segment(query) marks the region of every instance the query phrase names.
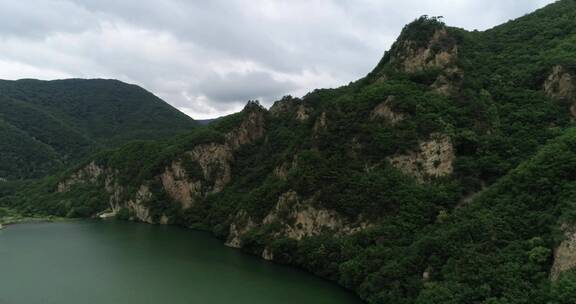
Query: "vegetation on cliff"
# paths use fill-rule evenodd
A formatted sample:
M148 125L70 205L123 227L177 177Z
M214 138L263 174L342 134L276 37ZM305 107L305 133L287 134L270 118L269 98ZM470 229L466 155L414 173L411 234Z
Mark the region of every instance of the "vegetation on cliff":
M99 154L79 166L36 183L6 189L8 194L0 202L24 213L43 213L74 217L92 216L109 208L122 218L165 224L169 223L209 230L230 245L274 261L299 266L353 290L370 303L567 303L574 299L575 271L559 266L554 253L575 225L576 130L572 128L576 89L574 40L576 36L576 0L563 0L539 11L484 32L470 32L445 26L439 18L422 17L406 27L375 69L366 77L341 88L317 90L300 99L287 96L276 102L268 112L253 101L241 112L181 136L154 142L137 142ZM550 281L553 267L565 270Z

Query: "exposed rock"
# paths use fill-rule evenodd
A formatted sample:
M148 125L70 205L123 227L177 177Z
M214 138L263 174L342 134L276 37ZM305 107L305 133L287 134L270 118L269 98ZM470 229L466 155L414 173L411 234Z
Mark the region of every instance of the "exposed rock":
M148 186L142 185L136 193L134 197L126 202L126 207L132 211L136 218L141 221L146 223L155 224L149 212L148 208L145 207L143 203L148 201L151 199L152 195Z
M73 185L85 183L92 183L96 182L99 177L101 176L104 171L104 169L96 164L95 162L91 162L86 166L70 175L70 177L63 181L58 183L57 188L57 192L66 192L70 191L70 190Z
M424 272L422 274L422 281L424 282L428 282L430 279L431 268L429 265Z
M294 157L291 162L284 162L279 166L274 169L274 175L280 179L282 180L286 180L288 175L288 171L295 169L297 166L297 157Z
M295 119L302 122L308 120L311 113L311 109L304 104L302 100L297 98L292 98L291 96L287 96L276 102L270 109L270 113L274 116L285 115L289 115Z
M422 47L418 47L414 41L406 40L398 42L401 43L394 52L392 61L398 65L401 71L409 73L413 73L432 68L444 69L455 63L458 53L458 46L454 43L445 43L451 40L447 29L444 27L435 31L428 44Z
M231 180L231 164L233 160L233 151L239 147L263 136L264 130L265 110L255 102L249 102L244 111L245 117L241 124L225 135L225 144L214 143L198 145L186 153L186 157L190 157L192 161L197 162L202 171L202 178L197 177L192 178L183 165L182 159L175 159L166 167L162 173L144 182L134 194L118 183L117 172L111 169L101 167L93 162L71 174L68 178L57 185L57 192L68 192L74 184L103 182L102 186L109 195L110 210L115 214L123 208L127 208L138 220L153 224L153 220L145 204L152 196L149 186L152 182L160 182L164 191L175 201L180 203L183 209L191 207L200 198L205 198L208 194L222 191ZM159 223L169 223L169 218L163 216L159 219Z
M327 117L326 112L322 112L320 116L316 121L313 128L314 132L316 133L322 130L326 130L327 126Z
M458 89L460 87L461 81L463 77L463 73L460 69L456 67L447 68L439 75L431 86L432 90L437 93L446 96L450 96L454 94Z
M390 125L394 125L401 121L405 119L405 115L403 113L395 112L392 108L392 104L395 98L394 96L388 96L386 100L376 106L373 110L370 115L370 119L373 120L381 119L390 124Z
M192 161L196 161L200 165L204 178L201 180L195 180L191 178L179 160L173 161L170 166L166 167L164 173L159 176L164 189L172 199L180 203L183 209L187 209L194 205L197 199L205 197L207 194L221 192L231 179L231 165L233 158L231 149L225 145L211 143L197 146L192 151L186 152Z
M116 216L117 215L117 211L113 210L106 210L100 213L95 217L103 219L112 218Z
M318 209L313 206L313 199L306 200L301 202L296 192L292 191L288 191L280 196L277 203L272 211L263 220L262 224L270 224L277 221L283 224L283 226L281 234L287 237L298 240L307 237L317 235L328 230L332 231L337 234L350 234L366 228L366 224L349 225L337 212L324 209Z
M211 144L201 145L194 148L189 154L194 161L197 161L202 169L205 180L212 182L213 184L212 189L208 192L215 193L222 191L225 185L229 183L231 178L231 164L233 160L232 150L228 147L224 145L215 144ZM261 134L256 137L252 134L247 137L248 141L239 141L243 144L248 143L251 139L258 138ZM263 132L263 130L258 130L258 132Z
M230 132L225 135L226 143L231 149L236 150L241 146L257 139L264 135L264 129L265 123L264 110L254 110L246 112L246 117L239 126Z
M274 260L274 255L272 251L267 246L262 252L261 257L265 260L271 261Z
M558 65L553 67L551 74L547 78L544 84L544 90L547 95L551 98L564 102L571 103L570 110L572 117L576 117L576 76L574 75L563 66Z
M174 161L170 166L166 168L164 173L160 175L160 178L165 191L171 198L180 203L183 209L191 207L193 202L192 192L199 192L198 184L193 182L189 182L185 170L183 169L180 161Z
M159 224L164 225L165 225L169 224L170 220L168 216L164 215L162 215L159 221Z
M242 238L244 234L256 227L256 224L252 220L252 219L248 217L245 211L240 211L236 217L236 221L230 224L229 233L227 240L224 245L235 248L242 248Z
M301 104L297 106L296 115L296 119L300 121L305 121L309 118L310 114L309 115L310 110L306 107L303 105Z
M393 156L388 158L389 162L395 167L406 173L415 177L421 181L428 177L440 177L450 175L453 171L454 151L453 146L449 137L441 134L432 134L429 140L420 142L418 150L410 152L406 154Z
M564 227L565 233L565 238L554 252L554 260L552 268L551 267L550 277L552 280L556 280L562 272L576 268L576 227Z
M295 105L296 104L300 102L298 99L294 98L291 96L284 96L281 100L277 101L270 107L269 111L273 116L277 116L291 112Z
M548 76L544 84L544 89L547 95L552 98L559 100L566 100L573 101L576 97L576 77L570 73L567 69L559 65L553 67L552 73Z

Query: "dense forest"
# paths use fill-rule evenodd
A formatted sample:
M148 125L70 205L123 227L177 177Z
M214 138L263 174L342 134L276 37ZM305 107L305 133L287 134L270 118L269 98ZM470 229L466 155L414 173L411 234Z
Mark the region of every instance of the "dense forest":
M90 80L73 79L69 80L47 81L32 80L0 81L0 166L0 178L10 180L42 177L59 169L75 164L80 160L102 149L115 147L136 139L146 140L162 138L186 132L195 126L193 120L142 88L113 80Z
M337 89L318 89L301 98L285 96L268 110L251 100L243 111L177 136L157 141L139 141L97 154L78 165L36 182L6 188L0 204L24 214L44 214L74 217L88 217L112 211L117 218L178 225L210 231L230 245L275 262L298 266L353 290L368 303L572 303L576 297L576 235L576 130L573 123L576 103L576 0L563 0L487 31L467 31L446 26L439 17L422 16L404 28L398 40L366 77Z

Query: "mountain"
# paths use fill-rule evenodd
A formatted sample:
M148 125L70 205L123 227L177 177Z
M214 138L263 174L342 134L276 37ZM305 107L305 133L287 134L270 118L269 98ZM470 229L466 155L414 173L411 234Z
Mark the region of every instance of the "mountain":
M67 80L45 81L34 80L0 81L0 149L2 157L0 161L0 179L16 179L40 177L59 168L72 163L98 150L119 146L130 140L143 139L157 139L189 131L195 124L192 120L149 92L137 86L123 83L119 81L96 79L92 80L71 79Z
M25 187L0 200L0 204L24 213L84 217L104 214L154 224L173 224L210 231L228 245L276 262L298 266L352 290L369 303L571 303L576 296L576 206L576 130L574 126L576 103L576 0L563 0L523 17L480 33L446 26L440 18L423 16L405 27L397 41L368 76L341 88L316 90L301 98L284 97L267 110L251 100L243 111L176 137L154 142L136 142L97 155L78 166Z

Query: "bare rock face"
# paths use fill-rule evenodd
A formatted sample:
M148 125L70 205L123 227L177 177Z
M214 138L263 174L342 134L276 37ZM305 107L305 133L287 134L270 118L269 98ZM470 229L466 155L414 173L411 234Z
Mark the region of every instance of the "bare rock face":
M392 156L388 158L389 162L395 167L407 174L411 175L422 181L428 177L440 177L450 175L453 171L453 163L455 156L453 146L449 137L441 134L432 134L429 140L420 142L418 150L412 151L406 154Z
M433 68L444 69L454 64L458 54L458 46L453 43L448 44L444 42L450 40L449 33L445 27L436 30L426 45L422 46L418 46L414 41L407 40L401 41L392 60L392 62L398 65L401 71L408 73L413 73Z
M306 107L303 105L301 104L297 106L296 115L296 119L300 121L305 121L309 118L310 114L309 115L310 110Z
M68 178L57 185L57 192L66 192L70 191L71 187L77 184L88 183L92 183L96 182L99 177L104 173L104 169L96 164L95 162L91 162L86 166L79 170L75 172Z
M154 222L152 218L148 209L142 204L151 199L152 195L148 186L142 185L136 193L134 197L126 202L125 205L127 208L131 210L137 219L143 222L153 224Z
M118 173L110 168L104 168L93 162L75 172L57 186L57 192L68 192L73 185L88 183L102 186L109 196L110 208L115 215L123 208L127 208L138 220L149 223L155 222L145 204L153 198L150 188L151 183L160 182L163 189L171 199L179 203L183 209L191 208L198 199L204 199L208 194L222 191L231 179L231 166L234 160L233 152L241 146L264 136L265 110L258 104L254 102L248 104L245 110L244 119L237 127L225 135L225 144L213 143L198 145L177 159L173 159L163 172L142 183L135 193L130 191L118 182ZM186 171L184 164L185 158L189 158L188 161L196 162L201 170L201 176ZM167 224L170 220L165 214L156 220L161 224Z
M236 150L241 146L245 144L253 141L263 136L264 132L265 123L264 110L258 110L248 111L247 116L238 127L233 130L225 135L226 143L232 150Z
M558 65L553 68L552 73L548 76L544 84L544 90L547 95L548 96L559 101L567 102L571 103L570 111L573 117L576 117L576 76L571 73L563 66Z
M295 191L289 191L279 196L277 203L274 208L264 219L262 225L271 224L275 222L280 222L283 226L281 234L292 239L299 240L305 237L314 236L326 231L330 231L342 234L351 234L367 227L365 224L355 223L349 223L335 211L315 208L313 202L314 198L302 201Z
M228 237L224 245L235 248L242 248L242 238L247 232L251 230L257 226L252 220L251 218L247 216L246 212L242 210L236 216L236 220L230 225Z
M431 86L432 90L437 93L446 96L451 96L459 89L460 85L460 81L463 77L463 72L457 67L450 67L452 68L447 68L439 75Z
M347 221L335 211L324 209L314 207L314 198L302 200L295 191L288 191L279 196L277 203L274 207L261 222L256 222L246 215L246 211L240 211L231 225L229 229L229 235L225 245L238 248L243 247L242 240L243 236L252 230L266 225L277 224L281 225L280 231L276 232L275 236L282 236L297 240L318 235L324 232L328 232L338 235L346 235L358 232L362 230L370 227L370 225L362 221L352 222ZM261 254L263 258L271 260L275 257L270 248L266 247Z
M212 193L220 192L231 181L231 164L233 161L233 151L228 147L224 145L214 144L208 144L195 147L189 154L193 160L197 161L202 169L204 179L213 183L213 188L209 191ZM257 137L253 137L256 135L248 135L249 138L257 138L263 135L260 133ZM256 131L261 133L261 130Z
M165 168L164 173L160 175L161 182L166 192L171 198L180 203L183 209L186 209L192 206L197 194L199 194L201 190L201 183L199 182L190 180L180 161L173 161L170 167Z
M274 260L274 255L271 249L267 247L262 251L261 257L265 260L270 261Z
M211 143L198 146L185 154L192 160L198 162L202 170L203 179L193 179L182 165L182 161L178 160L173 161L170 166L166 167L164 172L159 176L164 189L172 199L180 203L183 209L187 209L194 205L197 199L202 198L211 193L217 193L223 190L226 185L231 181L231 164L233 160L232 150L225 145Z
M544 89L547 95L552 98L560 100L573 100L576 96L576 77L570 73L567 69L559 65L553 67L552 73L549 75L544 84Z
M296 168L298 163L298 159L295 155L292 160L293 161L288 161L284 162L279 166L274 169L274 175L278 178L282 180L286 180L288 175L288 172Z
M311 113L311 109L303 103L302 99L294 98L290 97L292 96L288 96L278 101L270 108L270 112L272 116L286 115L290 115L295 119L301 122L307 121L309 118Z
M570 227L570 229L566 229L565 235L565 239L556 249L554 253L554 262L550 273L550 277L552 280L556 280L562 272L576 268L576 227Z
M326 112L322 112L320 116L316 121L314 125L313 130L316 134L317 133L323 130L327 130L326 129L328 125L327 120L327 116Z
M394 96L388 96L386 100L376 106L373 110L370 115L370 120L376 120L380 119L391 125L395 125L405 119L405 115L403 113L395 112L392 108L392 104L395 98Z

